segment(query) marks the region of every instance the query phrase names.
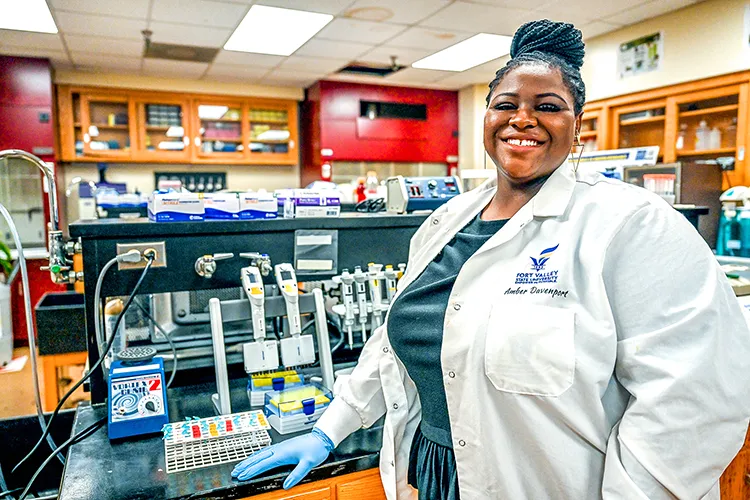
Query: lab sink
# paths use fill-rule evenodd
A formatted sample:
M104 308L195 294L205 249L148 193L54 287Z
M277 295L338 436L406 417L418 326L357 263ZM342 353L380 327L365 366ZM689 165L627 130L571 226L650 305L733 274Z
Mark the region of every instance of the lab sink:
M44 294L35 307L36 323L39 354L44 355L59 354L71 352L87 351L85 319L84 295L74 292L49 292Z

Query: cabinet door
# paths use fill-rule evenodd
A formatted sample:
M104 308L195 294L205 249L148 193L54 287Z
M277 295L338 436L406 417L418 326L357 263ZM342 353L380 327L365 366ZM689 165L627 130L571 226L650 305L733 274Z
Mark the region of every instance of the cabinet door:
M331 488L327 486L323 487L315 487L316 483L309 483L311 484L298 486L289 490L283 490L271 492L264 494L246 498L240 500L326 500L330 500L334 498L331 493Z
M708 160L723 157L735 157L734 171L728 172L729 184L734 185L745 183L745 157L748 96L748 84L743 84L689 93L673 97L669 100L670 114L674 115L674 125L670 131L674 139L668 142L668 153L664 161L683 161Z
M202 163L247 163L247 158L245 145L248 134L245 118L246 108L241 101L202 99L196 99L193 105L194 120L193 158Z
M251 162L261 164L298 164L297 102L291 101L249 101L248 108L248 120L249 138L248 145Z
M377 473L349 482L343 482L336 485L337 493L337 500L385 500L386 498L379 473Z
M82 156L112 159L130 159L134 136L131 126L133 112L131 100L126 96L86 94L80 94L80 108L82 139Z
M652 146L660 146L659 157L664 155L665 134L666 100L656 100L642 103L614 108L613 113L612 127L613 131L610 146L613 149Z
M138 144L136 158L140 160L151 161L176 161L187 162L190 158L189 118L188 113L189 105L187 100L160 98L136 100L137 115Z
M596 109L594 110L585 110L581 122L580 142L583 144L585 152L591 152L600 149L605 149L599 147L605 133L602 128L601 109Z

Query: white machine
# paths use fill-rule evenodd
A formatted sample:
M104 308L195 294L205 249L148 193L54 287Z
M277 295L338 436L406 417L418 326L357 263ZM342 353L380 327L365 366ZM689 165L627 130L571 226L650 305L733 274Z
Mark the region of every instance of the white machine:
M274 265L274 273L278 287L285 301L290 336L281 339L280 343L282 364L286 367L292 367L311 363L315 361L315 353L312 335L302 335L299 307L299 294L294 267L288 263Z
M279 368L278 341L266 339L266 328L264 304L265 298L264 287L260 269L255 266L249 266L241 269L241 280L243 289L250 303L252 319L254 341L243 344L244 370L249 374L274 370Z

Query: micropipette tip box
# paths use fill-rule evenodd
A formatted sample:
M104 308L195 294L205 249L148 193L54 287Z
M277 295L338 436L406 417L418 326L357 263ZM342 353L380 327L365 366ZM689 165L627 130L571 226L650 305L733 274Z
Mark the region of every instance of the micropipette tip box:
M248 396L251 406L258 407L265 405L265 396L270 392L279 391L291 388L300 387L305 385L305 379L303 375L294 370L285 370L268 373L259 373L251 375L247 388Z
M281 391L269 392L265 398L265 405L263 410L271 427L281 434L286 434L310 429L329 405L334 396L330 391L316 384L309 384L302 386Z

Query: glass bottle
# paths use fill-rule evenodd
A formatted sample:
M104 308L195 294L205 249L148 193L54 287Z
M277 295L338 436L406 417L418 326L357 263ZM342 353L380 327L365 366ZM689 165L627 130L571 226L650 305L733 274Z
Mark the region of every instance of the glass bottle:
M680 150L684 149L688 126L687 123L681 123L680 126L680 131L678 132L678 136L676 142L676 150Z
M732 148L736 147L737 131L737 121L738 121L737 117L733 117L731 123L726 127L724 137L725 135L725 140L726 146Z

